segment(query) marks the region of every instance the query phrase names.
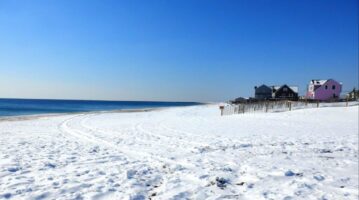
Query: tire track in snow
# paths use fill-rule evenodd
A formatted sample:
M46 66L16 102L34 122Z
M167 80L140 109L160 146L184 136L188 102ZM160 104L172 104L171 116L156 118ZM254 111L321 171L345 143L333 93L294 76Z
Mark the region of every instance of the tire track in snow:
M83 117L85 115L78 115L68 119L64 120L59 126L61 132L66 136L67 134L77 139L83 140L99 146L105 147L119 151L126 159L130 159L135 161L135 166L130 167L131 170L127 170L127 178L131 179L135 178L137 180L134 184L136 185L141 184L147 186L140 190L136 191L135 195L143 195L148 197L152 196L154 190L159 184L152 185L148 185L147 181L152 182L158 180L158 177L160 177L160 184L165 180L163 180L167 174L163 169L163 166L166 166L165 162L157 160L155 162L152 157L149 162L149 157L153 156L145 154L147 155L140 154L136 152L125 150L109 142L91 135L85 133L79 130L70 127L69 123L70 123L79 117ZM151 169L152 166L154 169L150 174L157 171L158 175L153 174L152 178L148 176L146 181L141 175L140 180L135 177L137 172L136 169L139 170L140 175L142 170L144 166L144 169ZM129 185L129 190L132 187L130 182L126 181ZM145 167L147 161L150 165L147 167ZM130 193L130 196L134 195ZM137 169L136 164L139 168ZM153 166L155 164L158 166Z
M83 115L78 115L68 119L64 120L59 126L61 131L66 134L68 134L77 139L86 141L99 146L106 147L110 149L115 149L125 156L123 157L136 161L140 166L147 165L155 170L150 173L152 177L146 181L158 181L158 176L161 177L159 183L152 185L146 184L146 189L139 193L145 194L149 199L153 194L157 194L157 190L161 188L163 183L167 183L172 180L177 180L183 176L183 169L190 170L196 168L193 164L185 162L179 162L175 160L170 159L159 156L146 152L142 152L131 150L127 148L126 149L103 139L95 136L92 134L87 133L77 128L71 127L70 123L78 119L82 120L89 116ZM139 183L144 181L142 177L138 177ZM158 175L152 173L157 171ZM198 179L197 177L193 176L193 178ZM80 122L80 128L81 126L81 120ZM142 168L138 169L141 170Z
M138 151L134 151L129 149L126 149L101 138L97 137L93 135L80 130L69 126L69 122L79 117L83 116L85 115L79 115L72 118L65 120L60 126L63 131L71 135L80 139L85 140L94 144L111 149L114 149L118 151L127 155L136 160L139 160L139 158L147 160L152 159L151 161L156 160L162 162L168 163L172 163L173 165L174 161L173 160L156 157L155 155L149 154L147 152L143 152L139 153Z
M159 124L159 127L163 129L164 130L172 132L178 134L182 134L180 140L185 141L189 143L193 144L194 147L200 146L204 146L208 145L208 143L200 142L193 141L193 138L200 137L204 138L203 137L203 135L199 136L198 136L195 134L190 132L174 129L164 125L163 122ZM211 138L212 141L216 139L215 138Z
M198 183L203 183L203 179L198 176L197 172L202 170L202 166L192 160L188 159L193 156L186 155L185 159L170 160L173 165L165 168L166 173L171 177L167 178L163 177L162 183L151 189L151 193L156 194L162 190L166 190L164 184L173 181L177 182L179 178L180 179L192 180ZM161 132L155 132L162 129L149 130L148 128L144 127L144 123L138 123L133 126L133 130L135 135L142 135L139 137L154 138L159 138L156 140L141 140L147 143L153 143L157 145L164 142L167 144L163 145L166 148L172 147L175 144L181 144L180 151L186 150L189 154L194 153L192 149L200 144L195 142L190 142L183 139L179 140L177 139L178 135L173 135L173 137L162 134L162 130ZM85 117L80 124L91 131L101 132L106 133L100 129L89 126L86 122L89 118L85 119ZM156 155L152 153L148 153L151 155L157 157L163 158L162 156ZM192 148L187 146L190 144L193 144ZM157 124L152 127L159 127L159 124ZM179 149L176 146L175 149Z
M170 136L162 134L156 134L155 131L152 131L148 129L144 128L143 124L140 123L135 126L136 131L144 133L151 136L152 135L154 135L162 140L168 141L167 142L167 148L168 148L176 149L181 148L181 150L188 151L188 145L192 143L192 144L195 143L195 145L199 145L197 143L181 139L182 138L178 138L178 135L174 135ZM177 146L174 148L173 147L173 146ZM164 141L159 141L162 142Z
M149 166L156 166L162 181L152 187L147 189L147 194L150 199L152 194L159 194L166 189L166 186L169 182L177 180L190 180L198 183L198 187L203 187L204 179L201 179L198 172L203 172L203 165L208 166L218 172L220 166L223 165L222 161L217 159L207 157L203 161L202 159L198 160L201 156L201 152L192 152L183 159L172 160L172 159L163 157L153 153L147 152L134 152L132 149L121 147L111 142L96 136L96 133L106 132L97 128L96 129L89 126L84 122L90 118L97 115L84 115L79 117L71 119L63 125L65 131L95 144L117 150L132 158L139 161L144 164L149 163ZM175 143L179 143L183 149L189 149L191 146L196 147L199 145L204 145L209 146L209 144L205 144L194 142L189 142L185 139L178 139L178 133L182 134L182 131L177 131L172 129L172 132L177 132L173 136L171 141L171 136L163 135L160 133L166 133L161 130L170 131L159 124L152 126L155 127L162 127L159 129L152 129L145 127L143 123L134 124L134 134L138 134L142 138L147 135L150 138L160 138L157 140L147 140L147 143L162 143L164 142L171 146ZM209 177L216 176L212 173L208 172ZM191 133L186 132L187 138ZM77 123L71 125L71 121ZM77 118L80 121L76 121Z
M173 138L172 138L157 134L153 132L145 130L142 126L143 123L139 123L134 126L134 130L135 130L134 134L137 134L142 133L142 135L149 135L150 137L159 138L159 140L149 141L150 140L145 140L139 139L145 142L143 143L150 143L155 141L156 145L161 144L165 147L168 148L178 149L179 148L174 148L170 146L174 144L167 145L163 145L162 141L160 140L163 139L169 141L173 140ZM180 163L177 161L169 158L165 158L161 156L152 153L141 151L141 154L146 154L147 156L145 157L151 157L166 164L178 165L179 164L190 169L194 167L194 165L190 163ZM85 129L86 128L93 132L94 132L104 133L107 132L99 129L95 129L87 125L86 125ZM133 151L126 148L125 151L133 152ZM188 148L184 148L182 149L188 150ZM138 154L137 150L134 154ZM116 147L118 147L117 144ZM91 115L94 116L96 115ZM82 119L85 120L87 119Z
M177 134L173 135L167 135L163 133L169 131L164 129L163 129L159 123L154 125L160 129L154 131L144 127L145 123L136 123L132 128L134 134L132 134L132 139L140 145L146 146L156 144L154 145L159 146L162 148L166 148L171 150L169 151L175 151L179 149L186 151L190 148L194 148L201 145L205 146L207 144L191 141L190 139L178 138L182 137ZM91 126L86 123L91 117L96 115L91 115L81 121L81 125L87 129L91 132L96 132L106 134L109 132L107 131L101 130L97 128ZM116 134L120 131L112 131ZM122 137L123 140L126 140L126 138ZM140 134L140 137L135 136ZM159 131L162 129L163 131Z
M140 146L145 146L142 148L144 148L148 146L154 147L152 146L155 145L160 148L163 149L165 148L170 150L168 151L174 151L178 150L178 142L175 142L172 137L160 134L157 134L154 132L149 131L143 128L143 123L136 123L132 128L133 134L130 136L132 140L133 139L137 146L142 147ZM92 115L85 118L83 118L80 123L86 130L94 134L99 133L100 133L107 136L109 131L105 131L91 126L86 123L90 118L91 116L95 116L96 115ZM152 153L147 153L149 154L156 157L161 157ZM112 132L117 135L118 135L119 131L110 131ZM121 140L125 140L129 138L121 137ZM187 146L186 148L182 148L182 150L188 150ZM156 149L158 148L154 148L152 149ZM139 137L137 136L140 135Z

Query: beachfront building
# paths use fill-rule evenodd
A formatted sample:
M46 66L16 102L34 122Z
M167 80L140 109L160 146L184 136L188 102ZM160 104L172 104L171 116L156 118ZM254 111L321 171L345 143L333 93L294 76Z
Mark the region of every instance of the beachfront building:
M271 99L272 97L272 88L266 85L262 84L262 85L258 87L256 85L255 88L255 99L262 100Z
M268 86L264 84L262 85L257 87L256 85L255 90L255 99L258 100L276 100L274 99L281 100L298 100L298 87L294 86L289 86L285 84L281 86Z
M306 96L309 99L320 100L325 101L330 100L337 99L341 96L340 95L342 88L342 83L336 81L332 79L327 79L329 80L312 80L309 82L308 89Z
M281 86L272 86L272 95L273 99L284 100L298 100L298 87L294 86L289 86L285 84Z
M348 93L346 98L349 100L359 100L359 90L358 90L354 88L351 92Z

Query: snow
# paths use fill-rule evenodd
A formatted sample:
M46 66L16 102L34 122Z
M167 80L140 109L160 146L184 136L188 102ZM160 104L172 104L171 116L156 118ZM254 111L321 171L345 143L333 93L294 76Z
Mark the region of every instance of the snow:
M322 85L329 80L314 80L314 82L312 81L310 81L310 84L318 85Z
M358 199L358 106L317 108L275 113L255 113L221 116L217 105L198 106L164 109L147 112L115 113L91 113L23 118L0 121L0 199L184 199Z
M294 91L292 92L298 93L299 89L297 86L290 86L290 88Z

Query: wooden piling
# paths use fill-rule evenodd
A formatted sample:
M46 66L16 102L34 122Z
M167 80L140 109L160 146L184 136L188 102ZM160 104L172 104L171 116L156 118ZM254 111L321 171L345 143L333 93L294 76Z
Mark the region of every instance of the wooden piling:
M221 116L223 116L223 114L224 106L220 105L222 106L219 106L219 108L221 111Z

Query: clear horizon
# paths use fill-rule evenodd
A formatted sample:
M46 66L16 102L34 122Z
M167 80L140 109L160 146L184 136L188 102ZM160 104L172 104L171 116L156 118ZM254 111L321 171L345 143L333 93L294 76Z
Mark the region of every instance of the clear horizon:
M206 104L207 103L211 103L211 101L204 102L194 101L156 101L138 100L112 100L94 99L64 99L46 98L8 98L0 97L0 100L46 100L44 101L48 100L53 101L51 100L58 101L110 101L127 102L125 101L132 102L160 102L177 103L202 103ZM219 103L221 102L217 102L213 101L213 103Z
M0 98L61 99L140 101L182 101L209 102L229 100L238 97L254 96L254 87L262 84L273 85L295 85L299 87L299 94L303 95L310 80L332 78L343 83L343 93L347 92L358 86L358 1L354 0L282 1L250 0L234 1L150 1L72 1L68 0L60 1L13 1L0 1L0 91Z

